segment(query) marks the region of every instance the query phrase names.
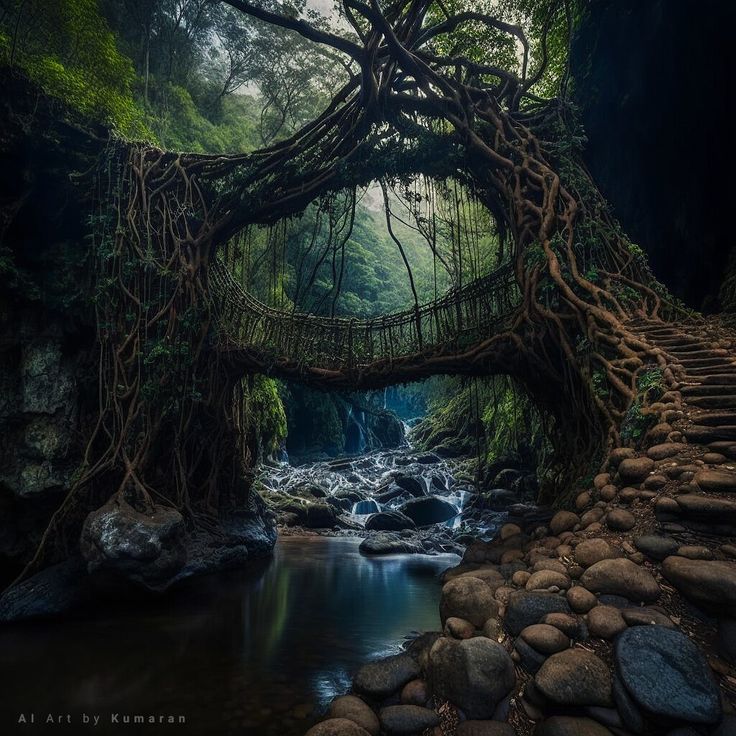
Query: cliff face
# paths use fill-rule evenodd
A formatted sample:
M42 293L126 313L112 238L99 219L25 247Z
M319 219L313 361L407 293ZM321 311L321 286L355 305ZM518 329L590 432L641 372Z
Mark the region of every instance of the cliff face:
M574 40L572 61L577 101L588 138L587 161L593 175L628 234L648 252L656 275L691 306L713 312L725 308L736 310L735 289L721 290L729 268L736 276L736 253L730 225L730 213L736 192L733 175L734 148L728 136L736 110L729 82L736 74L736 60L722 30L736 25L736 5L730 0L711 0L705 4L696 0L591 0Z
M0 223L0 276L3 286L0 296L0 579L12 576L34 548L48 520L67 490L81 458L84 431L80 423L86 406L95 401L94 372L89 370L89 359L94 340L93 307L83 298L86 220L90 179L83 176L104 144L104 132L81 124L10 71L2 75L0 94Z

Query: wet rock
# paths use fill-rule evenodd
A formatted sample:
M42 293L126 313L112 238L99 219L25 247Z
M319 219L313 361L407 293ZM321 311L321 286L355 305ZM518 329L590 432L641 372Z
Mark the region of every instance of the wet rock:
M612 733L602 725L589 718L584 718L565 716L554 716L545 720L537 726L534 732L535 736L612 736Z
M599 561L587 569L581 577L581 584L592 592L597 593L620 595L633 601L654 602L661 594L660 588L650 573L629 560L624 558Z
M306 524L310 528L332 528L336 522L336 513L334 508L328 503L313 503L308 506ZM363 504L368 502L359 502Z
M611 640L628 627L620 611L613 606L599 605L594 608L589 612L587 620L590 633L594 636L602 638L607 640Z
M581 706L592 705L609 706L613 704L611 674L605 663L595 655L584 649L569 649L551 656L546 660L535 677L535 685L544 696L553 703L564 706Z
M403 490L418 498L425 495L424 487L418 479L407 476L399 476L394 478L394 483Z
M548 655L554 654L570 647L570 639L561 631L557 628L548 624L534 624L522 630L520 637L538 652Z
M418 526L425 526L446 521L457 516L458 510L454 505L442 499L432 496L411 499L397 509L403 514L410 518Z
M577 563L586 568L589 567L602 560L615 558L617 555L613 548L604 539L597 538L582 541L575 549L574 556Z
M539 623L546 614L553 613L570 613L570 608L566 600L555 594L546 592L519 591L511 594L504 619L504 624L511 634L517 635L528 626Z
M679 545L677 541L670 537L653 535L645 535L634 538L634 543L637 549L638 549L650 558L660 561L675 553Z
M186 563L185 526L182 515L174 509L156 504L147 512L140 511L132 506L120 495L116 495L102 507L90 513L85 520L81 536L80 547L82 555L87 563L87 570L102 586L116 588L129 585L153 592L163 591L170 585Z
M639 483L644 480L655 467L655 462L651 458L645 457L629 458L622 461L618 467L618 474L624 482Z
M381 725L387 733L399 736L421 733L440 724L439 716L431 709L415 705L395 705L382 708L379 715Z
M736 617L736 562L724 561L693 560L677 556L670 556L662 563L662 573L678 590L682 595L695 604L718 613Z
M671 619L665 614L652 608L645 607L639 608L628 608L621 611L624 620L628 626L655 625L660 625L669 628L676 628Z
M394 655L363 665L358 671L353 680L353 685L356 691L371 697L384 698L398 691L411 680L416 679L420 674L419 664L408 654L402 654Z
M416 553L421 554L425 551L422 545L415 540L401 537L398 533L386 532L378 532L362 541L359 547L359 551L363 554L368 555L381 555L405 553Z
M469 719L486 719L491 718L497 705L511 690L516 680L513 662L504 648L499 644L484 637L477 637L463 641L455 641L445 638L439 639L432 648L429 658L428 677L433 695L441 700L448 700L462 709Z
M498 603L495 599L491 588L478 578L461 576L443 585L440 603L440 617L443 625L448 618L453 617L464 619L477 628L481 628L488 619L494 617L498 614Z
M552 518L550 522L550 529L553 535L558 535L563 532L574 529L575 526L580 523L580 519L577 514L567 511L558 511Z
M629 694L646 711L653 714L691 723L714 724L721 718L721 703L719 690L712 678L706 659L694 643L686 636L680 632L657 626L645 626L628 629L617 640L615 646L615 658L617 670Z
M372 736L378 736L380 730L380 726L378 718L372 709L361 699L356 696L349 695L339 697L332 701L329 710L329 717L335 719L347 719L357 724Z
M371 514L366 520L365 526L366 530L377 531L399 531L416 528L414 521L405 515L397 511L382 511L382 512Z
M633 528L635 524L635 517L629 512L623 509L614 509L607 514L606 519L606 524L610 529L618 531L627 531Z

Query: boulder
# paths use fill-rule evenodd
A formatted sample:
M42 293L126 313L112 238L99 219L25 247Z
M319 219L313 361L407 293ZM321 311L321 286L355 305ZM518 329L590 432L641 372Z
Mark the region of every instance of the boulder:
M80 546L82 555L86 562L88 572L103 586L113 588L130 586L152 592L160 592L168 587L185 565L187 558L185 543L185 524L182 516L177 510L156 504L147 511L138 510L128 503L121 494L116 494L109 502L86 517L81 534Z
M498 615L498 603L495 599L492 589L483 581L476 577L462 576L450 581L443 586L440 603L440 616L443 626L448 618L453 617L464 619L477 628L481 628L488 619Z
M670 556L665 559L662 565L662 573L678 590L682 595L695 604L711 611L736 617L736 561L697 560L676 556Z
M537 651L543 654L551 655L569 648L570 644L570 639L561 631L557 628L548 624L534 624L522 630L520 637L528 644Z
M359 669L353 680L353 685L356 692L377 698L385 698L399 690L410 681L420 676L420 668L416 661L409 654L403 653L367 663Z
M411 553L416 553L420 554L424 553L424 549L421 544L411 539L402 538L398 533L388 532L378 532L367 538L362 541L359 547L359 551L363 554L368 555L381 555Z
M534 731L534 736L612 736L612 732L594 720L587 718L564 716L554 716L541 722Z
M517 635L528 626L539 623L546 614L553 613L570 613L570 608L566 600L553 593L534 591L519 591L511 594L504 619L505 626L513 635Z
M330 718L337 719L341 718L351 720L365 730L372 736L378 736L380 730L380 726L378 718L372 709L361 699L356 696L351 695L339 696L331 703L328 714Z
M426 496L408 501L398 508L400 512L411 519L418 526L426 526L443 522L455 517L459 513L457 508L449 502L434 496Z
M400 512L396 511L383 511L369 515L365 523L365 529L372 531L399 531L416 528L414 521Z
M660 561L675 553L679 547L679 543L671 537L654 535L645 535L634 538L634 543L637 549L644 553L648 557Z
M639 483L644 480L655 467L655 461L647 457L640 457L636 458L629 458L622 460L618 467L618 473L623 481L633 483Z
M491 719L498 703L504 699L515 685L516 679L513 662L504 648L499 644L484 637L477 637L469 640L457 641L445 638L438 639L430 651L428 669L428 677L433 695L441 700L448 700L462 710L469 719Z
M336 522L336 513L334 507L327 503L313 503L308 506L307 511L306 525L310 528L332 528ZM359 502L362 503L376 503L374 502Z
M575 549L574 556L577 563L583 567L587 568L602 560L615 558L617 555L613 548L604 539L598 538L583 540Z
M623 509L614 509L606 515L606 525L611 529L617 531L628 531L635 526L635 517L630 512Z
M420 481L415 478L407 476L399 476L394 479L394 483L405 491L416 497L420 497L425 495L424 487Z
M386 732L398 736L417 734L439 725L440 721L439 717L435 711L422 706L412 705L393 705L381 709L379 716L381 725Z
M576 648L563 651L549 657L542 666L535 676L535 685L546 698L556 704L563 706L585 706L592 705L609 706L613 704L612 695L612 677L607 665L594 654L584 649Z
M580 581L583 586L593 593L610 594L622 596L633 601L653 602L659 598L661 591L657 583L649 572L626 558L601 560L588 568L581 577Z
M707 660L695 644L685 635L678 631L658 626L637 626L627 630L615 641L615 660L618 673L629 694L647 712L654 715L691 723L714 724L720 720L722 713L720 692L711 675Z
M550 529L553 535L557 536L563 532L572 530L576 525L580 523L580 519L577 514L567 511L558 511L552 518L550 522Z
M330 718L314 726L308 730L305 736L371 736L371 734L353 721L345 718Z

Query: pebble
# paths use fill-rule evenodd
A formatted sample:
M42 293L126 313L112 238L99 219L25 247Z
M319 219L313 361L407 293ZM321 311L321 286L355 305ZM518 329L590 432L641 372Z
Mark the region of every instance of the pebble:
M608 640L612 639L627 628L627 625L620 610L612 606L604 605L598 605L589 612L587 618L588 629L592 635Z
M554 587L565 590L570 587L571 582L568 576L552 570L541 570L532 574L528 580L525 586L527 590L545 590Z
M538 652L548 655L554 654L570 647L570 639L561 631L557 628L548 624L534 624L522 630L520 637Z
M633 528L636 522L634 516L630 512L623 509L614 509L607 514L606 519L606 525L611 529L617 531L627 531Z
M586 613L596 606L598 601L595 595L582 586L578 585L568 589L566 596L569 604L572 610L577 613Z
M591 566L600 561L606 559L612 559L617 556L613 548L605 540L598 538L585 540L576 546L574 555L577 563L586 568Z
M580 523L580 519L577 514L567 511L558 511L552 518L550 522L550 529L553 535L557 535L565 531L572 530L576 525Z

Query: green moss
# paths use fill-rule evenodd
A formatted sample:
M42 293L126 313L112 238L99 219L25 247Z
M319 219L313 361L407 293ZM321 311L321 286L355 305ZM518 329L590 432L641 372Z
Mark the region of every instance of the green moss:
M646 406L659 400L665 391L662 370L657 367L643 371L637 378L637 395L628 410L621 425L621 439L625 442L638 445L646 433L656 422L656 416L645 411Z

